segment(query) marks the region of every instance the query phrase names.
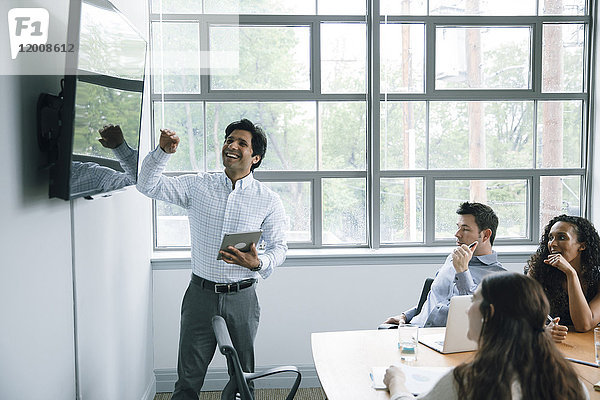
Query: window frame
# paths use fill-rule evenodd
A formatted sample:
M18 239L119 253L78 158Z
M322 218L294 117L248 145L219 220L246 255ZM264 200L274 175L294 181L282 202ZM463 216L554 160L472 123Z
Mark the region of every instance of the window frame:
M441 15L396 15L384 16L379 13L380 0L367 0L367 15L279 15L245 14L237 16L240 25L255 26L308 26L310 31L310 90L216 90L210 88L210 75L200 74L200 91L196 93L154 93L154 79L150 80L152 148L155 144L154 106L162 102L199 102L206 112L206 104L212 102L282 102L313 101L316 109L316 130L319 125L319 103L331 101L362 101L366 103L366 169L354 171L324 171L320 169L303 171L266 171L258 169L254 172L256 178L265 182L309 182L311 194L311 242L291 242L288 247L302 249L355 248L389 248L447 246L453 244L452 240L435 238L435 184L437 180L508 179L524 179L528 182L526 238L497 238L496 243L510 245L535 245L540 231L540 176L580 176L580 209L582 217L588 214L589 184L591 180L589 145L591 134L589 120L591 97L593 33L589 0L584 15L552 15L510 16L510 24L504 16ZM431 101L495 101L534 101L534 117L532 137L533 159L532 168L498 169L429 169L428 129L429 125L429 106ZM531 26L531 89L435 89L435 69L436 30L437 26ZM362 23L366 24L367 76L365 93L321 94L321 24L329 22ZM426 106L426 169L381 170L380 141L381 104L385 101L424 101ZM382 23L424 23L425 36L424 63L424 91L420 93L381 93L380 88L380 29ZM538 113L538 102L547 100L582 101L581 163L579 168L537 168ZM362 245L323 245L322 182L326 178L361 178L366 180L366 243ZM583 65L583 90L579 93L555 92L542 93L542 28L544 23L579 23L585 26ZM423 242L381 243L380 230L381 178L415 178L423 180ZM156 23L167 22L199 23L200 52L207 51L209 44L209 25L231 21L232 14L160 14L150 11L150 38ZM155 251L189 249L189 246L158 247L157 219L157 202L153 201L153 243ZM190 173L195 171L181 171L167 175Z

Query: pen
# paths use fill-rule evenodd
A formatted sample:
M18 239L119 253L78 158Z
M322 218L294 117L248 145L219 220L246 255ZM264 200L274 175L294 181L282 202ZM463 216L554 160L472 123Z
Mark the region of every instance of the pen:
M572 362L597 368L600 366L594 363L588 362L581 360L565 357L565 359Z
M467 247L470 249L471 249L476 245L477 241L476 241L472 243Z
M547 325L553 324L553 318L549 315L547 315L547 319L548 323Z

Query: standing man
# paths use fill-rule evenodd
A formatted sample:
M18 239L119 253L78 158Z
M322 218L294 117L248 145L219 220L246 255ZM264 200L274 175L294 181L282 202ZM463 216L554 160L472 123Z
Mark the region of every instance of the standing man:
M227 125L222 153L224 173L202 173L168 177L162 174L170 155L176 151L179 141L176 132L161 130L159 146L147 156L143 162L137 186L138 190L151 198L167 201L185 208L188 212L191 233L192 275L182 303L178 363L178 378L172 400L197 399L205 378L207 369L216 349L216 341L210 321L214 315L221 315L226 321L243 369L248 372L254 372L254 342L259 322L260 309L254 287L258 277L267 278L275 267L283 263L287 252L285 212L279 196L253 177L252 171L259 166L266 152L267 140L263 130L245 118ZM246 254L230 246L227 252L221 252L223 260L216 260L223 234L260 230L264 231L262 237L266 243L265 254L258 255L255 244ZM225 390L231 390L235 383L230 381Z
M444 264L436 274L426 301L423 306L421 311L418 315L416 306L399 315L388 318L384 323L395 325L409 323L423 327L446 326L450 299L456 295L472 295L484 276L491 273L505 270L497 258L497 254L492 248L498 225L498 218L492 209L486 205L474 202L463 202L457 211L458 216L457 229L455 234L457 246L447 258Z

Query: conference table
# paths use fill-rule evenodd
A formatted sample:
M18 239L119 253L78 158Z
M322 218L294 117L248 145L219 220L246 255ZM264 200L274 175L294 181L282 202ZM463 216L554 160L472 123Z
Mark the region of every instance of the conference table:
M398 330L362 330L358 331L324 332L312 333L311 340L313 358L319 380L328 400L346 400L350 399L373 400L389 400L389 393L385 390L373 390L370 374L373 367L384 367L394 364L401 364L400 353L397 347ZM595 359L594 353L593 332L581 333L569 331L566 342L557 345L564 356L593 363ZM417 360L410 365L420 366L452 367L472 359L476 352L466 352L443 355L419 343ZM575 363L571 363L590 393L591 399L600 399L600 392L594 390L592 385L600 380L600 368ZM443 332L443 328L421 328L418 335Z

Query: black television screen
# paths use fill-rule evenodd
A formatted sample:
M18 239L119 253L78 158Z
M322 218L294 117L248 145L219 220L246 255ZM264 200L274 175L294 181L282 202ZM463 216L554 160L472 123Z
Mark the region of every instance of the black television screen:
M121 13L108 0L74 0L70 7L68 41L75 44L75 51L67 54L66 71L62 93L63 101L60 113L61 124L55 160L50 170L50 197L69 199L100 194L135 184L137 180L138 153L147 44L145 40ZM124 143L115 148L99 141L99 130L108 125L120 125Z

